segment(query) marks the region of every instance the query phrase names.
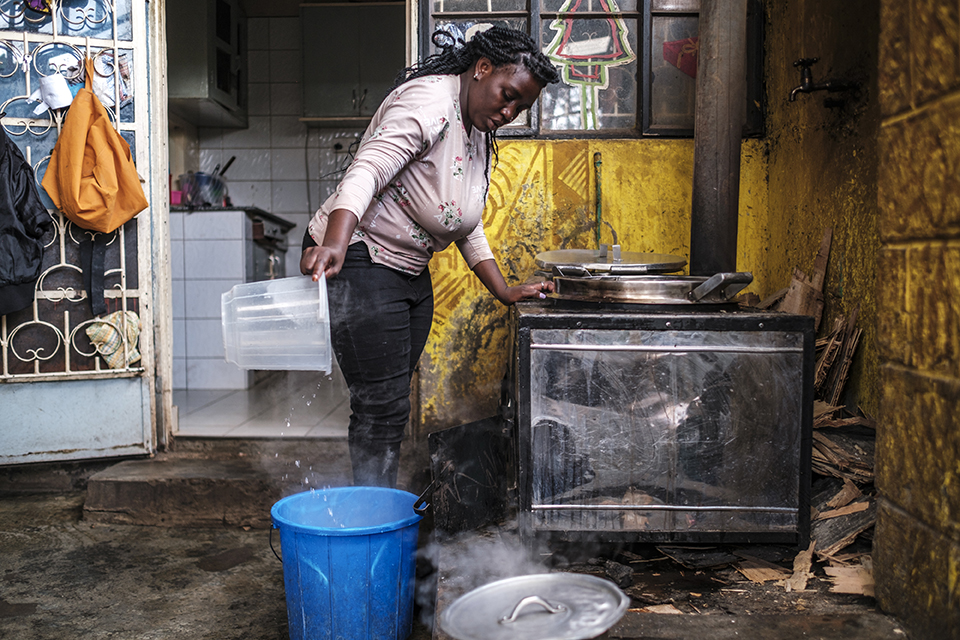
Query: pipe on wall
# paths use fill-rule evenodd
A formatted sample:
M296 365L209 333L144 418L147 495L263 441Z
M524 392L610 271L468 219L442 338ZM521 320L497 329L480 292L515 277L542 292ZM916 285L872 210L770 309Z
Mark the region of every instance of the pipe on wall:
M699 23L700 43L695 113L693 186L691 220L690 275L710 275L720 272L736 272L737 236L740 166L740 146L745 115L746 93L746 32L747 0L701 0Z

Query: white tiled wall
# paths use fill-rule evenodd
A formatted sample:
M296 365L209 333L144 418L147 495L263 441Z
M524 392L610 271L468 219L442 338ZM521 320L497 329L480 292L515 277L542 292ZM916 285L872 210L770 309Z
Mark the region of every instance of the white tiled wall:
M300 242L307 223L319 205L334 189L339 176L336 172L346 158L348 146L363 132L359 130L311 129L299 121L301 110L301 58L299 17L257 18L248 19L249 127L243 130L207 128L199 129L200 171L212 171L218 164L222 166L234 155L236 159L225 174L232 203L236 206L255 206L280 216L296 224L289 234L291 248L287 255L286 271L289 276L299 273Z
M244 239L247 216L241 211L194 212L170 211L171 234L174 360L174 389L247 389L252 382L252 374L224 360L220 302L222 293L245 281L246 259L250 239Z

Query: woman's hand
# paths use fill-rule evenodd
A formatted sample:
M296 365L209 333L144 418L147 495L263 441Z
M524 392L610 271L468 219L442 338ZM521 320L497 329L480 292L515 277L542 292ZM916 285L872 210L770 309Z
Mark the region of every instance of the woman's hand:
M322 273L327 279L338 274L343 264L345 251L325 246L312 246L303 251L300 262L300 269L302 274L312 276L313 281L318 281Z
M322 243L318 246L309 247L302 252L300 263L301 274L310 275L314 281L318 281L322 273L329 279L339 273L343 265L349 241L358 222L357 217L345 209L337 209L330 214Z
M508 287L495 260L490 259L479 262L474 266L473 271L490 292L502 303L506 305L511 305L522 299L545 299L549 293L554 291L554 284L551 280L545 279Z
M544 280L515 286L507 288L507 297L512 299L512 303L522 299L545 299L548 293L553 292L555 288L552 280Z

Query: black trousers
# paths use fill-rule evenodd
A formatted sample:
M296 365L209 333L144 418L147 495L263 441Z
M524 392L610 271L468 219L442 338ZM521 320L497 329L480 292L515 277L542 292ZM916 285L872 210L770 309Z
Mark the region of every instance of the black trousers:
M430 333L433 311L433 293L429 269L412 276L372 262L365 243L356 243L348 247L342 271L327 282L330 310L333 348L349 390L351 410L348 437L355 486L395 486L399 460L399 450L411 409L410 398L411 377Z

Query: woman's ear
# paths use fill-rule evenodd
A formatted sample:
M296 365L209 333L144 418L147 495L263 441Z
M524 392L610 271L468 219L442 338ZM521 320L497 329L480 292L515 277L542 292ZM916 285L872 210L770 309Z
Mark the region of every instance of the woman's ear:
M473 76L475 80L479 80L493 71L493 64L487 57L480 57L475 64L475 68Z

